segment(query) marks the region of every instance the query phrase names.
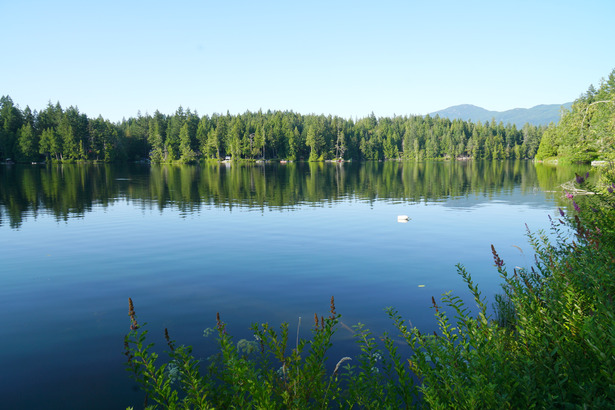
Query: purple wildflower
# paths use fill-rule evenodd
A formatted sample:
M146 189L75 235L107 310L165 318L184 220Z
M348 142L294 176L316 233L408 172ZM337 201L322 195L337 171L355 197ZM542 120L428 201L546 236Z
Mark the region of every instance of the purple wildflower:
M560 214L563 218L565 215L565 214L561 208L558 208Z
M613 187L609 187L607 188L608 192L612 194L614 192Z
M504 264L504 262L499 256L496 251L494 246L492 244L491 246L492 252L494 259L495 264L498 268L502 268Z
M582 184L583 183L585 179L581 176L575 174L576 176L576 181L578 184Z
M573 200L573 205L576 212L580 212L580 208L576 202L574 201Z
M588 179L589 177L589 172L586 172L585 179Z
M574 197L574 195L570 193L566 192L568 191L563 191L565 192L565 196L569 199L573 199Z

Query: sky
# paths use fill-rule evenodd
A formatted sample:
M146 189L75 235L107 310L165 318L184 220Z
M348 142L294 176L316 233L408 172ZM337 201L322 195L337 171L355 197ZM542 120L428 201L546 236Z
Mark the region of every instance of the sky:
M496 111L570 102L579 97L593 83L596 87L615 67L615 0L415 1L205 1L129 1L0 0L0 22L4 36L0 52L0 95L9 95L19 107L43 110L49 102L76 107L90 118L101 116L114 122L159 110L162 114L173 114L180 107L204 114L266 110L290 110L303 114L328 114L349 118L363 118L373 112L376 116L421 115L459 104L471 104Z

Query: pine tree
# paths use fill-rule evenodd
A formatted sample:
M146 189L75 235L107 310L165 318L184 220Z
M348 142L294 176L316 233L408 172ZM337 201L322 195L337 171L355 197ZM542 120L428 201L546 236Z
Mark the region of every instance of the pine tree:
M152 148L150 152L150 159L152 162L159 163L164 160L163 155L163 142L162 137L160 133L158 121L156 119L152 118L149 123L149 132L148 141Z
M179 137L180 141L180 161L184 163L193 163L196 159L196 153L192 150L189 132L189 124L185 123L182 127L180 131Z
M52 127L45 129L41 135L39 146L39 153L45 155L48 160L53 158L58 160L60 155L61 149L61 141L58 135Z
M27 123L27 125L22 126L18 133L19 159L25 161L33 161L37 158L38 154L38 147L37 140L32 127L31 123Z
M58 128L58 133L62 141L62 145L61 158L64 161L76 159L78 155L77 152L77 144L73 130L73 127L71 126L67 114L63 115Z

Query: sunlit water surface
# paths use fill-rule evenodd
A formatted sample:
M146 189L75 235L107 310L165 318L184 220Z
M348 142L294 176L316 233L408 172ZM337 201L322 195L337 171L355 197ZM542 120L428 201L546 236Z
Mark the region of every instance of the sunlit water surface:
M206 358L214 352L215 337L203 338L203 329L214 326L217 311L237 340L250 337L249 326L252 322L290 323L293 328L302 317L301 335L307 336L315 313L327 315L332 294L346 326L361 322L377 333L393 329L383 309L392 305L416 326L431 332L435 327L430 298L451 291L469 301L467 289L456 272L455 264L463 263L490 302L499 288L500 279L493 265L490 244L494 245L510 268L530 266L534 259L526 235L526 225L533 230L549 229L548 215L554 215L561 195L557 186L574 175L575 169L536 168L533 163L502 163L497 164L439 163L314 165L206 167L155 167L65 166L62 170L52 167L5 167L0 170L0 294L3 306L0 346L3 407L29 409L110 409L142 404L143 397L124 368L123 337L129 328L127 298L132 297L140 322L148 322L151 339L164 351L162 333L165 326L180 344L194 344L196 356ZM356 353L350 332L340 327L330 358ZM409 215L409 223L398 223L397 215Z

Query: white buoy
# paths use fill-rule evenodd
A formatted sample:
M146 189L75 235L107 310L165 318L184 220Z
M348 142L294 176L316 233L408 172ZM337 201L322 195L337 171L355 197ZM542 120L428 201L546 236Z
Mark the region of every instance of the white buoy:
M410 219L409 216L405 215L398 215L397 220L400 223L407 223L409 220Z

